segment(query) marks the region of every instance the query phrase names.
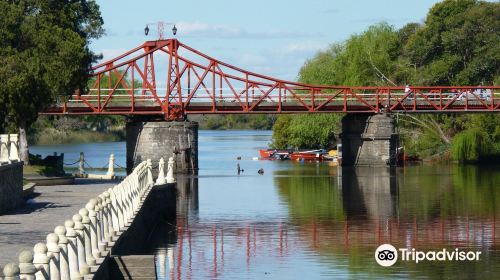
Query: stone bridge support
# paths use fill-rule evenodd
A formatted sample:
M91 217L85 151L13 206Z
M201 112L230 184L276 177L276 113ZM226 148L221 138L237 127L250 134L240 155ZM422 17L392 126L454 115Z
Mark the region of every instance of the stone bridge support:
M185 173L192 174L197 173L198 167L198 123L186 121L182 122L172 121L153 121L144 119L132 118L127 121L126 129L127 173L130 173L139 163L148 158L152 160L153 166L157 166L161 157L168 159L175 152L176 169L176 173ZM159 170L154 170L155 177Z
M382 114L371 115L369 114L347 114L342 121L342 166L393 166L397 164L397 158L398 136L395 132L395 124L394 120L390 115Z

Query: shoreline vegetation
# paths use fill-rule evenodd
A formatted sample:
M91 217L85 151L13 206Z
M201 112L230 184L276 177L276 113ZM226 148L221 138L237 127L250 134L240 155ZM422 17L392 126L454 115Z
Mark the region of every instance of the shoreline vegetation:
M500 3L474 0L466 0L460 1L446 0L433 5L422 23L409 23L399 29L386 23L381 23L371 26L362 33L353 35L343 42L333 44L304 63L298 75L298 81L303 83L325 85L366 86L399 86L500 85L500 54L498 46L500 42ZM416 156L422 159L443 160L450 159L464 163L493 161L500 162L500 114L494 112L478 114L397 114L397 126L400 136L400 142L408 156ZM273 147L281 149L292 148L326 148L332 136L337 136L340 132L340 115L323 118L310 115L280 116L277 119L273 135Z
M96 117L92 116L78 119L82 117L54 117L40 116L28 132L28 141L30 145L46 145L73 144L97 142L113 142L126 140L125 121L125 117L115 116ZM199 128L203 130L272 130L276 117L273 115L212 115L208 116L196 115L188 118L191 121L195 121L199 123Z
M62 131L52 128L47 128L36 132L35 134L30 134L28 137L28 141L30 145L49 145L72 144L76 144L98 142L116 142L125 140L125 130L108 131L104 132L96 131L85 130L73 131Z

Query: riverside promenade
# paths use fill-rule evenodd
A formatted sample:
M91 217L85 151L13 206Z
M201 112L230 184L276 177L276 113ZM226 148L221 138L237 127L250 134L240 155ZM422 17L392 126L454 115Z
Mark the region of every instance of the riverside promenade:
M35 244L39 242L45 242L47 234L53 232L55 227L62 224L75 213L84 208L89 199L93 198L117 184L120 181L101 181L89 179L76 179L74 185L36 186L35 191L35 197L29 200L24 206L0 216L0 268L11 262L17 262L20 252L24 250L28 250L32 251Z

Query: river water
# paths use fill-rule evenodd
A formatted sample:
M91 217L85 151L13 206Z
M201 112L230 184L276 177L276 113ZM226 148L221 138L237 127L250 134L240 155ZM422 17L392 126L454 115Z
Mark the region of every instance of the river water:
M498 244L497 197L500 201L500 166L423 165L392 169L359 168L355 169L340 168L324 163L299 163L287 161L256 161L251 158L258 156L258 149L268 146L272 133L267 131L199 131L199 176L189 178L178 178L177 215L153 232L150 243L140 254L156 254L156 269L160 279L404 279L408 278L435 279L500 279L500 248ZM383 243L392 244L395 248L422 251L481 251L478 261L403 261L400 254L398 261L391 267L381 267L374 258L376 248ZM125 164L125 143L93 143L75 145L31 147L31 152L46 155L55 151L65 152L66 162L76 161L83 150L90 165L105 166L110 153L114 153L120 166ZM239 177L236 171L237 156L242 158L239 162L244 171ZM259 168L265 169L263 176L256 173Z

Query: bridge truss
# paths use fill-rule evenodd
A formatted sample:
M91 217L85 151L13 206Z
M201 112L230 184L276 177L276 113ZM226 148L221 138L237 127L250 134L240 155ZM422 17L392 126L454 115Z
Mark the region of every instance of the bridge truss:
M241 69L208 56L174 39L148 42L111 60L92 67L90 73L91 82L87 92L77 92L67 100L58 102L53 106L46 109L42 114L57 115L156 115L168 120L182 119L188 114L213 114L266 113L270 114L316 112L367 113L395 112L406 113L469 112L500 112L500 86L408 87L356 87L311 85L281 80Z

